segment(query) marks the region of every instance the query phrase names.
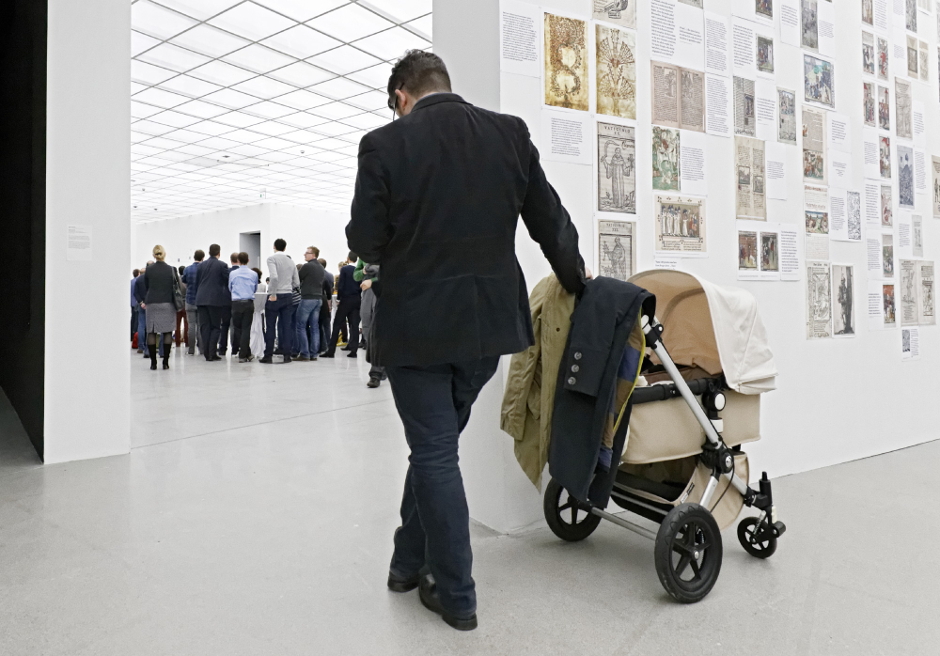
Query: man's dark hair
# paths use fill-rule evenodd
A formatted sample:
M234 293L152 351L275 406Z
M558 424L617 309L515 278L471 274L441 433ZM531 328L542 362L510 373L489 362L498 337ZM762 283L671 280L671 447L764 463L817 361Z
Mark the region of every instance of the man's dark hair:
M287 243L284 239L279 238L274 241L274 246L275 250L282 252L286 249Z
M354 263L358 261L358 255L354 252L350 251L348 255L348 260L350 263Z
M232 252L230 256L230 260L232 264L236 264L238 263L239 253L237 252Z
M200 249L195 251L194 256L194 261L198 262L202 262L204 260L205 256L205 252Z
M212 244L209 248L209 253L210 257L217 257L220 255L221 249L218 244Z
M394 109L396 102L395 91L401 89L416 97L420 97L430 92L451 92L451 82L446 66L441 58L432 53L420 50L409 50L393 67L388 84L389 107Z
M325 258L319 258L318 261L324 268L327 266L327 262Z
M249 254L246 252L239 252L236 257L239 264L243 265L247 265L249 262Z
M181 275L183 274L185 270L185 266L184 265L180 265L178 268L178 270Z
M257 274L259 281L260 282L262 278L262 272L259 268L255 268L250 269Z
M140 274L140 270L138 269L134 269L133 272L133 277L137 278Z
M314 258L318 258L320 253L319 248L318 248L314 246L309 246L308 245L307 250L311 251L314 256Z

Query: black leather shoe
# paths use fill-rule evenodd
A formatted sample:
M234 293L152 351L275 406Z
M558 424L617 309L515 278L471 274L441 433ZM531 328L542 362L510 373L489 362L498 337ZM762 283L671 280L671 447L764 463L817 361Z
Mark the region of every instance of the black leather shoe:
M265 356L267 357L262 357L259 361L260 363L267 364L271 364L273 361L271 357Z
M217 355L212 358L209 360L213 362L218 361L222 361L223 358L218 355Z
M478 625L476 614L474 612L469 618L460 618L451 614L443 608L436 590L436 585L430 576L425 575L421 577L419 584L419 596L422 604L430 610L440 615L445 622L451 627L461 631L468 631L476 629Z
M389 590L398 593L406 593L418 587L420 579L420 574L409 578L404 578L395 574L390 571L388 577L387 586Z
M377 377L371 377L366 386L371 389L377 388L381 385L381 380Z

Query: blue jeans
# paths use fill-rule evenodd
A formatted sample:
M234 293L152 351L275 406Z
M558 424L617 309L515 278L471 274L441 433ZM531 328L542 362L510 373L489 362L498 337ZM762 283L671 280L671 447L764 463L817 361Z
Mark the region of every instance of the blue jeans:
M267 328L265 336L266 344L264 358L273 357L275 337L276 335L280 351L286 358L290 358L292 343L292 320L294 312L291 293L277 294L275 301L267 300L265 306L265 315Z
M390 570L398 576L411 577L427 565L435 580L442 605L449 613L464 619L476 611L475 585L471 575L472 559L469 528L469 514L458 459L458 440L469 419L471 407L483 387L497 370L499 358L495 356L475 361L422 367L388 366L387 371L396 405L404 426L406 439L411 451L401 507L401 527L396 530Z
M138 338L138 348L142 348L144 356L149 357L149 350L147 342L146 329L146 310L142 308L139 308L138 313L138 326L137 330Z
M295 350L301 355L309 357L316 357L319 352L320 339L319 322L319 314L323 299L303 299L297 310L295 341Z

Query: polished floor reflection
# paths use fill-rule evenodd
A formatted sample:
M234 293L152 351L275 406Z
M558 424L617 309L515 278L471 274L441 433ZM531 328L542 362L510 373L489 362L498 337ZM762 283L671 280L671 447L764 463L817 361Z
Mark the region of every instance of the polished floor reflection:
M0 654L66 656L205 654L481 655L612 654L935 654L940 635L936 614L940 604L940 564L931 547L940 540L932 498L939 481L940 442L775 481L775 495L789 529L773 559L759 562L743 553L731 530L724 533L725 559L718 585L704 602L684 607L670 601L655 576L651 543L605 522L585 543L562 544L542 525L509 537L474 527L475 575L478 584L480 629L458 634L422 608L415 593L394 596L383 587L407 454L389 389L367 390L366 362L344 358L279 366L210 363L174 354L171 371L150 372L144 360L133 359L133 451L129 456L43 467L31 455L0 402Z

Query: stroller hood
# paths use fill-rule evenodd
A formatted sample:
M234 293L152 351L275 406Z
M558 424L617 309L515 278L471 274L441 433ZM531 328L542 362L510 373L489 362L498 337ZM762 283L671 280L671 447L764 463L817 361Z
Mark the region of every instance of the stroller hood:
M657 301L657 317L664 327L663 340L672 358L678 364L699 367L713 376L723 372L728 385L732 390L745 394L760 394L775 389L777 371L765 328L759 315L756 298L745 290L717 286L688 273L670 270L649 270L634 275L629 281L655 294Z

